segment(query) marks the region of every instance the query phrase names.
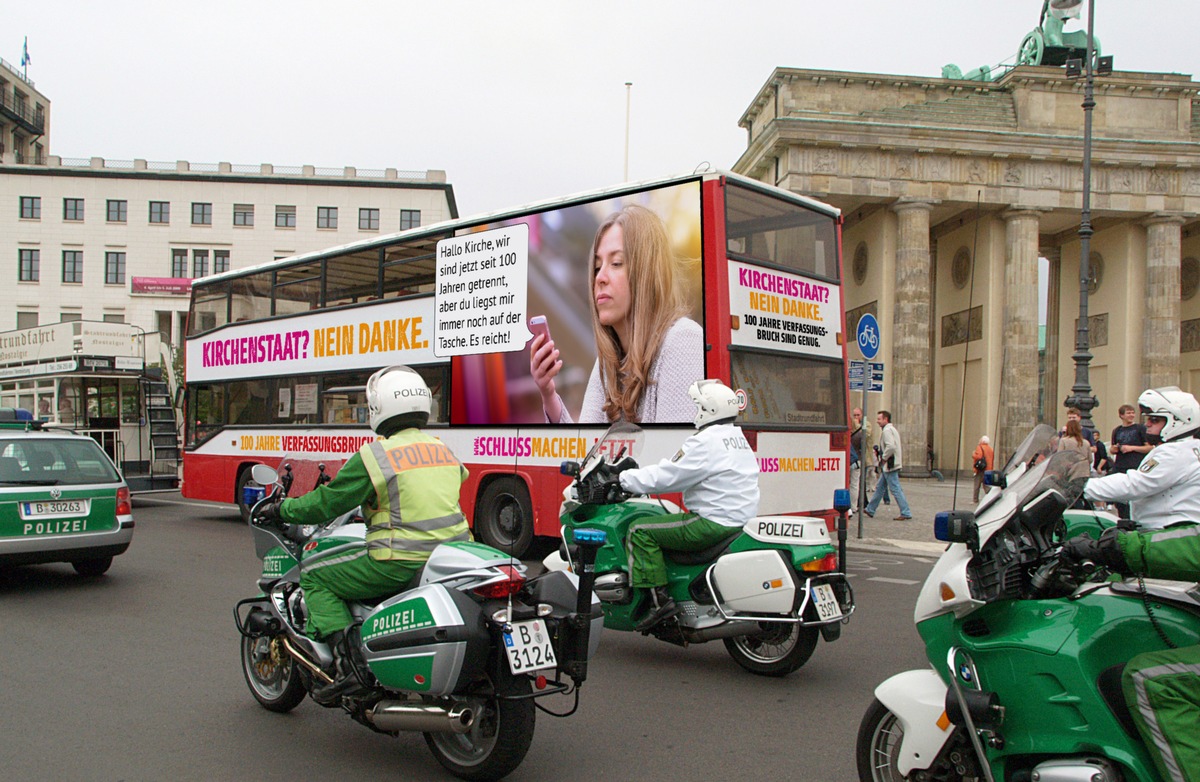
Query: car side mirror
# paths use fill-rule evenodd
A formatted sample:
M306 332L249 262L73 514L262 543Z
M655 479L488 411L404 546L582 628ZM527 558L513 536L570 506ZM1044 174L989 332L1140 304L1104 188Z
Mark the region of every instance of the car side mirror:
M934 535L937 540L952 543L965 543L972 552L978 552L979 542L978 526L973 512L968 510L941 511L935 516Z

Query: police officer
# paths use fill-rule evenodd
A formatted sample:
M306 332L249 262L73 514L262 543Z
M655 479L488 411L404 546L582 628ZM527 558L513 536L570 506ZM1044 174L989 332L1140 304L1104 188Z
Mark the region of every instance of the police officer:
M438 439L420 431L429 421L433 397L420 375L406 366L392 366L373 373L366 385L370 427L381 437L351 456L330 482L303 496L271 504L262 515L264 520L293 525L317 524L361 506L368 523L365 548L358 553L309 568L302 567L301 582L309 615L306 631L311 638L328 642L335 660L334 683L313 686L314 699L326 703L355 685L351 654L360 665L357 629L345 600L374 598L398 593L406 588L437 546L444 542L470 540L468 525L459 505L460 488L468 473L447 446Z
M694 551L703 549L733 535L758 513L758 460L740 428L733 423L740 409L735 392L717 380L708 379L694 382L687 392L698 408L694 423L698 431L689 437L674 456L655 465L619 472L620 488L636 494L682 492L688 512L652 518L631 524L628 545L632 586L650 590L651 609L635 629L644 632L680 611L668 592L663 549Z
M1200 521L1200 440L1195 439L1200 427L1200 406L1194 396L1175 387L1144 390L1137 401L1144 419L1148 441L1161 443L1149 452L1136 470L1089 479L1083 493L1088 500L1129 503L1131 517L1141 529L1159 529L1176 523Z
M1200 714L1200 645L1142 653L1132 658L1122 672L1122 689L1138 729L1164 780L1179 782L1200 782L1200 732L1195 730ZM1172 529L1143 532L1122 532L1114 528L1107 530L1097 541L1082 535L1064 543L1062 558L1068 561L1090 560L1115 572L1129 575L1139 573L1155 578L1185 581L1200 580L1200 525L1180 526Z

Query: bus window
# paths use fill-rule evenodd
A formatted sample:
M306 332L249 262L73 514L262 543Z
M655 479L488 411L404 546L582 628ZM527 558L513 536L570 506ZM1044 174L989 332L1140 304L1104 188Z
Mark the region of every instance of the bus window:
M126 424L139 424L141 417L141 408L139 386L137 380L120 380L119 384L120 390L120 405L121 423Z
M320 304L321 286L321 261L284 267L277 270L273 292L273 315L287 315L317 309Z
M235 381L228 384L229 422L235 425L260 425L274 422L274 411L269 402L270 397L268 381L256 379L252 380Z
M232 281L231 310L231 322L241 322L269 317L271 313L271 271L238 278Z
M748 402L739 420L746 424L779 427L808 427L824 430L846 426L847 418L845 407L844 367L840 362L785 355L733 350L731 354L731 387L745 390Z
M326 265L326 280L325 307L333 307L367 301L378 298L380 294L380 251L370 250L329 259Z
M205 287L202 294L194 297L189 320L189 336L205 332L224 325L228 322L228 283L219 283Z
M435 251L437 241L448 237L442 234L408 242L385 249L383 265L383 289L385 297L397 297L420 293L433 293L436 271L436 260Z
M823 213L797 208L796 204L754 190L730 184L726 191L727 250L736 259L764 261L792 271L818 276L826 280L836 281L840 278L837 260L836 225L834 218Z
M188 414L187 429L187 441L190 446L206 440L209 435L218 431L226 424L225 389L223 385L189 385L187 410Z

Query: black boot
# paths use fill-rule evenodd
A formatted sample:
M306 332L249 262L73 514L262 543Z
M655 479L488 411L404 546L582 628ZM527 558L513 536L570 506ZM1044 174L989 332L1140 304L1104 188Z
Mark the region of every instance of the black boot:
M678 614L680 610L678 606L668 593L666 586L653 587L650 593L651 605L649 612L643 620L636 625L635 630L639 632L646 632L661 622Z
M356 650L352 650L351 645L352 640L348 631L337 631L326 637L325 641L329 646L334 658L333 671L326 671L334 680L329 683L316 678L311 691L312 696L318 703L333 704L339 696L346 694L359 687L359 683L352 660L352 656Z

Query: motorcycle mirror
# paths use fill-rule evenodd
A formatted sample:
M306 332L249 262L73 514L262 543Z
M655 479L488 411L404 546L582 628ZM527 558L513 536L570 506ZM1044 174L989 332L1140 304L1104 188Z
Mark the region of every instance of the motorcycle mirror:
M563 461L560 466L560 473L567 476L574 477L578 477L580 473L580 466L577 462L571 461Z
M972 552L977 552L979 544L978 527L973 512L968 510L941 511L935 516L934 535L937 540L952 543L966 543Z
M1007 483L1006 478L1003 472L994 470L989 470L984 472L984 477L983 481L984 485L998 487L1002 489L1007 487Z
M252 467L251 476L253 480L263 486L270 486L277 482L279 477L277 472L272 468L263 464L256 464Z

